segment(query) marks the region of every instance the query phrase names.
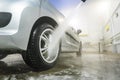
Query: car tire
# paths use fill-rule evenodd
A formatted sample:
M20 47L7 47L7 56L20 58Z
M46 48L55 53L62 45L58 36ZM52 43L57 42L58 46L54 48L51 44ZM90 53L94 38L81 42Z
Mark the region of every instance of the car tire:
M6 57L8 55L6 54L2 53L4 54L0 53L0 60Z
M81 56L82 52L82 42L78 43L81 44L79 46L79 50L76 54L78 55L76 56Z
M27 51L25 51L27 52L22 54L22 55L25 62L27 64L36 71L39 71L37 70L41 71L49 69L55 66L57 60L60 52L60 44L56 45L58 46L54 48L57 48L53 50L56 50L54 51L55 53L54 55L50 56L48 52L48 46L50 39L50 37L53 31L53 26L47 23L43 23L45 24L41 24L36 27L36 29L34 29L31 35Z

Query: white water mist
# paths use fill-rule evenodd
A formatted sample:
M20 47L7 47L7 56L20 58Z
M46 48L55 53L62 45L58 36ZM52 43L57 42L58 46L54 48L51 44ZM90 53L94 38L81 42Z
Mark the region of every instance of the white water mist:
M114 11L118 5L120 1L118 0L105 0L107 1L103 0L89 0L85 3L81 2L74 10L72 10L70 14L66 17L62 23L60 23L59 27L55 30L52 36L52 41L50 43L48 47L48 52L50 56L57 54L53 52L55 48L58 44L61 38L65 33L67 30L71 25L73 19L78 19L78 23L75 23L81 26L79 27L83 27L86 26L88 28L95 26L93 27L97 28L102 26L106 26L104 25L108 22ZM77 17L75 16L76 14L77 16ZM73 24L72 26L74 27ZM96 33L98 32L97 30Z
M59 25L59 27L55 29L55 30L52 35L52 41L49 43L48 50L49 55L51 56L57 54L54 52L54 48L55 50L57 46L58 46L61 39L61 38L69 28L70 26L71 28L70 23L70 22L74 16L70 16L73 15L75 13L77 13L80 7L83 3L82 1L74 10L72 10L70 14L65 18L64 19Z

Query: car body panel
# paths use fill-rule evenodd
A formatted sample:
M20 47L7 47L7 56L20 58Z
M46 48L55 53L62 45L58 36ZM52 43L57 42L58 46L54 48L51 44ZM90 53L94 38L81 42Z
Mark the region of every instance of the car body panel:
M29 35L31 31L33 25L38 18L39 15L40 17L40 11L38 6L41 4L37 2L39 1L37 0L36 1L30 0L1 0L0 3L1 7L0 8L0 12L8 12L12 14L12 17L10 23L6 26L2 28L0 28L0 45L3 45L1 46L0 47L0 48L5 49L9 49L13 48L17 49L15 48L21 49L25 49L27 48L28 40L30 35ZM5 7L8 6L10 7Z
M50 5L50 2L47 0L42 0L41 5L41 16L46 16L51 18L56 21L59 26L60 23L62 18L63 20L64 18L64 16L55 8L54 7L51 3Z
M71 27L70 27L62 38L62 48L61 46L62 52L75 52L79 51L80 45L80 40L78 35L75 30Z

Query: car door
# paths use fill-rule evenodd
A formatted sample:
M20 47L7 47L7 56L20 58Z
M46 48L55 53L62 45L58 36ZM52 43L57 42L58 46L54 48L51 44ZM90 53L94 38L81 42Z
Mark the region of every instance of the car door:
M63 37L62 40L62 49L61 47L62 52L75 52L79 51L80 41L79 37L77 33L74 29L70 27L66 32Z

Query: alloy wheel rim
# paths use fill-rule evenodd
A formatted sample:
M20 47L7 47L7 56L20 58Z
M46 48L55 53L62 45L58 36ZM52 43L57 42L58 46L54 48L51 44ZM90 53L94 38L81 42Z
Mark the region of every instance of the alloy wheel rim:
M59 45L56 45L58 46L54 48L56 49L52 49L55 51L51 51L55 53L55 54L51 56L49 54L51 53L48 53L48 46L51 40L52 40L51 36L52 37L53 30L49 28L47 29L45 29L40 36L39 43L40 54L44 60L45 61L48 63L52 63L57 59L59 50Z

